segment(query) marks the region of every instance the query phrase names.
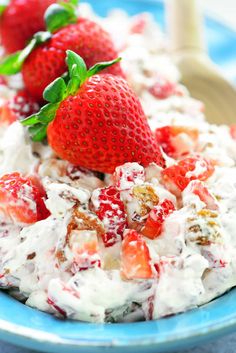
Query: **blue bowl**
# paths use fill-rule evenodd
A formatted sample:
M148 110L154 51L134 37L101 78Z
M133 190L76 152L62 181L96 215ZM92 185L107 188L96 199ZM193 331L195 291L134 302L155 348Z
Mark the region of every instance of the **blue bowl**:
M92 324L58 320L50 315L25 306L1 291L0 296L0 339L25 347L46 352L67 353L77 352L90 353L117 353L122 351L124 353L153 352L157 353L178 350L202 343L233 331L236 327L236 288L223 296L206 305L185 313L156 321L132 323L128 324ZM236 80L236 65L233 65L236 54L236 33L226 26L211 18L206 18L206 34L209 46L209 51L212 58L231 78ZM163 27L163 3L153 0L89 0L99 15L105 15L111 8L118 7L125 9L128 13L133 14L143 11L150 11Z

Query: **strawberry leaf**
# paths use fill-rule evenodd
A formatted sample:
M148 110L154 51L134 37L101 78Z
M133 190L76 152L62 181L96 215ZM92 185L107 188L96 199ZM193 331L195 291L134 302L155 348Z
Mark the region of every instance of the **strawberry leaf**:
M54 103L56 104L49 103L41 108L39 112L30 116L23 120L21 122L23 126L29 126L34 125L40 123L48 124L50 122L54 119L56 111L60 103Z
M74 5L69 3L62 3L58 4L52 4L46 11L44 17L46 25L47 30L52 33L56 32L58 30L63 27L67 26L69 24L78 22L77 21L77 17L76 10Z
M77 91L80 86L80 80L76 77L74 77L70 79L67 85L67 96L72 95L74 95Z
M10 0L0 0L0 16L1 16L9 4L10 2Z
M55 103L60 102L63 100L66 95L67 88L64 80L60 77L55 80L49 85L48 85L44 91L43 96L45 100L51 103Z
M122 60L120 57L111 61L98 63L96 64L88 70L87 75L87 77L89 77L93 76L97 74L101 71L121 61Z
M66 3L61 3L64 4L68 4L68 3L73 5L74 6L78 6L79 2L79 0L70 0Z
M86 80L87 76L87 68L85 63L83 59L78 55L74 52L70 50L68 50L66 51L67 55L66 61L68 66L69 72L71 78L76 77L80 80L80 83L82 83Z
M37 113L39 122L47 124L53 120L55 116L57 110L60 104L60 102L56 102L58 103L50 103L44 106L40 109L39 113Z
M29 128L29 132L33 141L35 142L39 142L45 139L47 135L47 124L43 124L39 123L30 127Z
M5 75L13 75L19 72L21 69L22 64L19 59L21 52L19 51L15 53L11 55L10 55L0 62L0 74Z
M73 95L83 83L87 78L87 68L85 63L83 59L78 55L72 51L68 50L67 51L67 56L66 60L69 71L69 75L70 79L67 86L67 95Z
M33 114L35 115L32 115L22 120L21 121L22 125L25 126L29 126L37 124L39 121L37 114Z
M41 108L39 112L21 121L21 123L25 126L29 126L28 130L30 134L33 141L41 141L46 137L47 127L50 122L54 119L56 112L60 104L61 103L49 103Z
M39 32L34 35L32 39L26 47L21 51L19 51L13 54L8 56L0 62L0 74L5 75L13 75L21 71L22 66L24 62L31 52L39 45L51 38L51 34L48 32Z

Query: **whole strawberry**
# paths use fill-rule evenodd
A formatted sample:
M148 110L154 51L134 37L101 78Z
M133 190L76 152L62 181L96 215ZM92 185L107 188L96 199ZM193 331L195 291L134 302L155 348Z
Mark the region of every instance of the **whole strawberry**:
M66 56L66 50L71 50L82 56L88 68L90 68L98 62L112 60L118 56L109 34L94 22L84 18L77 18L74 6L69 3L63 3L59 5L54 4L46 11L45 18L48 32L37 33L34 37L29 45L21 52L7 58L0 66L0 73L5 74L14 74L18 72L22 69L23 78L25 86L31 95L41 103L44 89L54 80L66 72L67 68L65 60ZM117 64L107 69L107 72L117 75L123 75L119 62Z
M11 53L24 48L27 43L36 32L40 31L45 29L44 18L44 13L47 8L52 4L56 2L56 0L11 0L6 8L2 8L3 12L0 19L0 29L1 41L4 48L6 52Z
M67 60L70 78L68 84L61 78L56 79L44 92L44 98L51 103L42 108L40 112L23 121L23 125L32 125L30 131L34 140L41 140L47 135L49 144L59 157L77 165L101 172L112 173L118 165L128 162L138 162L146 166L152 161L164 167L164 159L151 131L138 98L124 79L110 74L102 75L96 75L99 71L119 61L119 59L106 63L97 64L88 71L82 58L71 51L67 51Z

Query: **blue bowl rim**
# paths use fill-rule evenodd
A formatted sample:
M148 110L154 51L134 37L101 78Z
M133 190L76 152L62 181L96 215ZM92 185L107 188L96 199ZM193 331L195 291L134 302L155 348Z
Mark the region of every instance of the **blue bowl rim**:
M148 325L167 318L144 322L137 322L126 324L121 323L119 324L93 324L97 327L106 326L121 327L125 325L135 325L140 336L135 336L135 339L122 339L120 338L116 340L115 338L110 339L96 340L96 338L90 339L86 339L79 337L77 339L63 338L58 335L45 332L45 331L28 328L22 325L18 325L5 320L0 319L0 325L1 339L5 340L2 334L6 333L6 337L24 339L27 343L27 347L29 341L38 343L49 346L54 345L58 345L67 347L102 347L106 348L111 347L136 347L141 346L143 347L152 345L157 346L161 346L163 350L167 345L168 347L172 344L179 345L188 339L192 341L197 338L198 340L203 341L205 337L209 338L214 337L219 337L224 334L232 332L236 325L236 309L235 312L224 317L224 319L215 322L204 326L200 329L197 327L186 332L174 334L167 340L165 339L161 339L157 333L149 338L144 338L139 331L139 326L142 324ZM202 307L203 309L209 304L216 304L215 302L228 295L233 291L234 297L236 294L236 288L233 288L230 292L225 294L209 303L197 308L188 311L191 315L194 311L198 312ZM182 315L186 315L186 313L182 313L173 316L181 318ZM78 322L74 323L78 325L82 323ZM11 340L6 338L6 342Z

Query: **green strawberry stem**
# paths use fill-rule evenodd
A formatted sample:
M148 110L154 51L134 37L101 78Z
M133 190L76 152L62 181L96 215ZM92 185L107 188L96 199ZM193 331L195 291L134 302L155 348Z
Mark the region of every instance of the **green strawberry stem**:
M24 49L6 57L0 63L0 75L12 75L16 74L21 71L22 66L24 62L33 50L38 46L46 42L51 38L53 33L61 28L66 26L69 24L76 23L78 20L76 12L77 6L79 0L71 0L66 3L62 2L58 4L52 4L46 11L44 17L47 31L43 32L39 32L34 35L32 39L29 43ZM0 0L0 15L1 13L1 2L6 0Z
M21 121L24 126L29 126L29 132L33 141L41 141L46 137L47 129L47 125L55 118L56 112L61 102L69 96L76 94L78 90L88 78L99 73L101 71L121 61L121 57L112 61L99 63L95 65L88 70L84 61L79 55L72 51L68 50L66 60L68 68L68 76L58 78L45 88L43 95L44 99L49 102L49 103L41 108L39 112Z

